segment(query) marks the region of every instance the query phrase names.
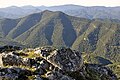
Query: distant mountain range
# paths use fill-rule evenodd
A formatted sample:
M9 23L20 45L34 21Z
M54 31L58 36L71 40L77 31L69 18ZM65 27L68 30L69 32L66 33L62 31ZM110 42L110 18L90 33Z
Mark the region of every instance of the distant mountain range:
M97 55L102 56L109 59L113 60L114 62L116 61L120 61L120 54L119 56L120 50L120 22L119 20L109 19L94 19L90 20L90 19L76 17L70 16L62 12L58 11L53 12L51 11L46 10L40 13L37 13L26 16L22 18L16 19L0 19L0 46L7 45L16 45L28 47L48 46L63 47L69 47L73 49L78 50L81 52L88 53L94 53Z
M105 18L112 19L120 19L120 9L119 5L118 7L107 7L101 6L87 7L75 5L69 5L53 6L49 7L43 6L39 6L35 7L30 5L28 6L19 7L13 6L5 8L0 8L0 18L10 18L14 19L29 15L30 14L37 13L45 10L56 11L61 11L65 13L73 16L85 18L92 19L98 18L105 19Z
M37 8L32 6L16 7L18 6L10 6L12 7L0 8L0 14L1 18L7 18L16 19L27 15L39 12L40 12L42 11Z

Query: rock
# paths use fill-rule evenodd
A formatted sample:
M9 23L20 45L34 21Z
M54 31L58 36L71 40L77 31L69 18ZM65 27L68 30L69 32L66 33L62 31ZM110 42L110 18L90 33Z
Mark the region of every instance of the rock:
M48 72L46 71L51 69L48 68L51 68L52 65L46 61L44 60L42 60L39 65L39 69L38 67L35 71L35 74L43 75Z
M0 52L9 52L19 50L23 49L20 47L7 45L5 46L0 47Z
M43 75L48 72L44 69L42 68L38 68L33 72L37 75Z
M81 55L81 53L74 51L73 51L69 48L66 49L56 50L52 52L50 56L47 57L48 60L52 63L54 63L52 64L58 66L58 68L66 72L70 72L69 71L73 72L81 69L82 65L83 65L83 61Z
M49 56L51 52L55 50L53 47L42 47L40 48L36 48L35 51L36 54L41 54L41 56L45 57Z
M22 51L18 53L19 52L13 52L14 55L27 57L28 55L29 54L25 54L24 51L20 50Z
M50 66L50 63L46 62L48 61L42 60L40 63L41 68L48 70Z
M38 75L37 74L36 79L33 80L44 80Z
M71 78L72 77L67 76L55 71L54 71L47 73L46 76L49 80L76 80Z
M3 67L2 55L1 53L0 56L0 67Z
M68 74L68 75L77 80L77 79L84 80L117 80L117 78L115 74L113 74L113 72L107 67L96 64L85 64L82 68L81 70L75 72L69 73Z
M27 76L31 76L32 74L32 72L28 70L19 68L11 67L13 68L0 68L0 77L4 78L2 79L13 80L18 80L16 79L23 80L21 79L27 80Z
M32 79L33 80L117 80L117 78L115 74L108 68L107 67L96 64L84 64L80 53L76 51L72 50L69 48L56 49L49 47L41 47L43 48L29 49L27 50L27 49L19 51L5 52L4 51L1 55L0 53L0 66L3 66L1 67L0 68L0 77L1 79L14 80L29 80L31 77ZM29 54L27 51L32 51L33 55L36 54L40 54L40 55L32 57L25 57L30 55ZM4 68L9 66L15 66L17 67L12 67L6 68ZM21 52L20 54L18 53ZM24 67L25 69L22 68ZM21 54L22 52L22 56ZM28 69L30 70L27 70Z
M29 58L22 58L21 62L22 61L23 62L19 65L29 66L30 68L32 65Z
M87 73L86 77L88 77L90 79L99 80L97 79L106 80L117 80L117 78L115 74L113 74L113 73L108 67L100 66L102 65L92 64L87 64L85 65L86 67L86 73ZM88 74L89 76L90 77L87 76Z
M36 61L38 62L43 60L44 59L40 57L36 57L35 60Z
M32 65L33 65L37 62L33 59L27 58L23 58L20 56L13 54L16 52L10 52L8 53L2 53L2 59L1 64L2 62L4 66L10 65L11 66L15 65L16 66L20 66L20 65L32 67ZM16 54L17 54L18 53L16 53Z
M5 54L7 53L2 53L3 56L2 57L3 65L7 66L5 65L12 65L10 66L16 65L17 65L17 66L22 64L22 58L18 56L13 54L13 52L8 52L10 53Z

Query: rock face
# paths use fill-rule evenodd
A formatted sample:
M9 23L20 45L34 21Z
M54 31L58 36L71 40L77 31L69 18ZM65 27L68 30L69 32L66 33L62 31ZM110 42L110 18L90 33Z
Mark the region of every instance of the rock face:
M8 52L4 52L0 55L1 65L2 66L0 69L0 77L1 79L14 80L51 80L117 80L117 78L115 74L108 68L107 67L96 64L84 64L80 53L76 51L72 50L69 48L56 49L49 47L41 47L43 48L39 48L27 50L19 50Z
M51 63L53 63L58 66L58 68L66 72L73 71L71 72L75 71L80 70L83 64L83 59L82 61L81 53L74 51L72 51L72 50L68 48L69 49L63 49L59 50L55 51L57 50L53 51L53 52L50 56L49 55L47 59L50 60Z

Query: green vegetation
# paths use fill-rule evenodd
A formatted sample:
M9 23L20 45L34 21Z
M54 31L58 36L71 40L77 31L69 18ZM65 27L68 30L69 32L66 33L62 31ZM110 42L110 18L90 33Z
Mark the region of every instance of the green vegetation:
M101 20L103 19L95 19L91 20L82 18L79 18L67 15L61 12L44 11L44 12L34 14L18 19L4 19L0 20L0 32L3 38L1 38L1 45L13 44L16 45L20 44L29 47L48 46L48 45L57 47L59 46L70 47L73 49L78 50L81 52L89 53L93 53L99 56L104 57L110 59L114 56L119 56L119 52L120 45L119 41L120 39L119 34L120 36L120 32L119 25L120 27L119 21L107 19Z

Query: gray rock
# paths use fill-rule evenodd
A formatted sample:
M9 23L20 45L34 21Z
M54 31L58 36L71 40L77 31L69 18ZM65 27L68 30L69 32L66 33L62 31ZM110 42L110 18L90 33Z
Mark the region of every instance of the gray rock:
M113 72L107 67L102 66L97 64L86 64L85 66L86 68L84 72L86 71L87 74L84 75L90 79L99 80L99 79L102 80L117 80L117 78L115 74L113 74ZM87 76L88 74L89 76L90 77Z
M4 52L9 52L19 50L23 49L21 47L13 46L5 45L7 46L4 46L0 47L0 51L1 53Z
M33 72L37 75L43 75L48 72L44 69L40 67L40 68L37 69Z
M61 73L54 71L47 73L46 76L49 80L76 80L71 78L71 77L64 75Z
M2 57L3 65L7 66L5 65L11 65L11 66L15 65L19 66L18 65L22 64L22 58L18 56L13 54L13 52L8 52L10 53L2 53L3 56Z
M82 80L117 80L117 78L115 74L113 74L113 72L107 67L96 64L86 64L84 65L83 65L82 69L78 71L70 73L68 73L68 75L77 80L77 79Z
M32 72L28 70L19 68L11 67L13 68L0 68L0 77L4 79L11 80L23 79L26 80L27 78L27 76L31 76L32 74Z
M66 48L60 49L60 50L49 47L41 47L43 48L30 49L27 51L34 51L36 55L37 54L39 54L41 55L33 58L22 57L25 56L25 52L24 50L20 51L23 52L22 55L23 56L19 55L19 50L18 53L14 51L10 52L5 52L0 55L0 66L4 66L0 68L0 77L1 79L14 80L18 79L19 80L28 80L28 76L29 76L36 80L44 80L44 78L48 80L48 79L51 80L117 80L117 78L115 74L108 68L97 64L83 64L83 60L81 56L81 53L78 52L70 49L71 48ZM28 67L34 68L34 70L28 70L21 68L14 67L4 68L5 65L16 66L20 67L19 65L25 66ZM46 75L46 78L41 76L42 75ZM28 53L27 55L29 55Z
M33 49L36 51L33 53L39 54L45 58L50 55L51 52L55 50L55 48L51 47L41 47Z
M51 55L46 58L52 63L54 64L52 65L55 65L60 69L66 72L70 72L68 71L73 72L79 70L80 70L83 64L83 59L82 61L81 53L74 51L73 51L69 48L66 49L56 50L51 53Z
M27 66L31 67L33 64L34 62L35 64L35 60L33 59L27 58L23 58L19 56L14 54L16 52L10 52L8 53L2 53L2 54L1 58L2 56L1 65L3 63L4 66L10 65L11 66L15 65L18 66L20 65Z
M37 75L35 80L44 80L38 75Z
M48 61L42 60L40 63L41 68L46 69L48 70L50 66L50 63L46 62Z

